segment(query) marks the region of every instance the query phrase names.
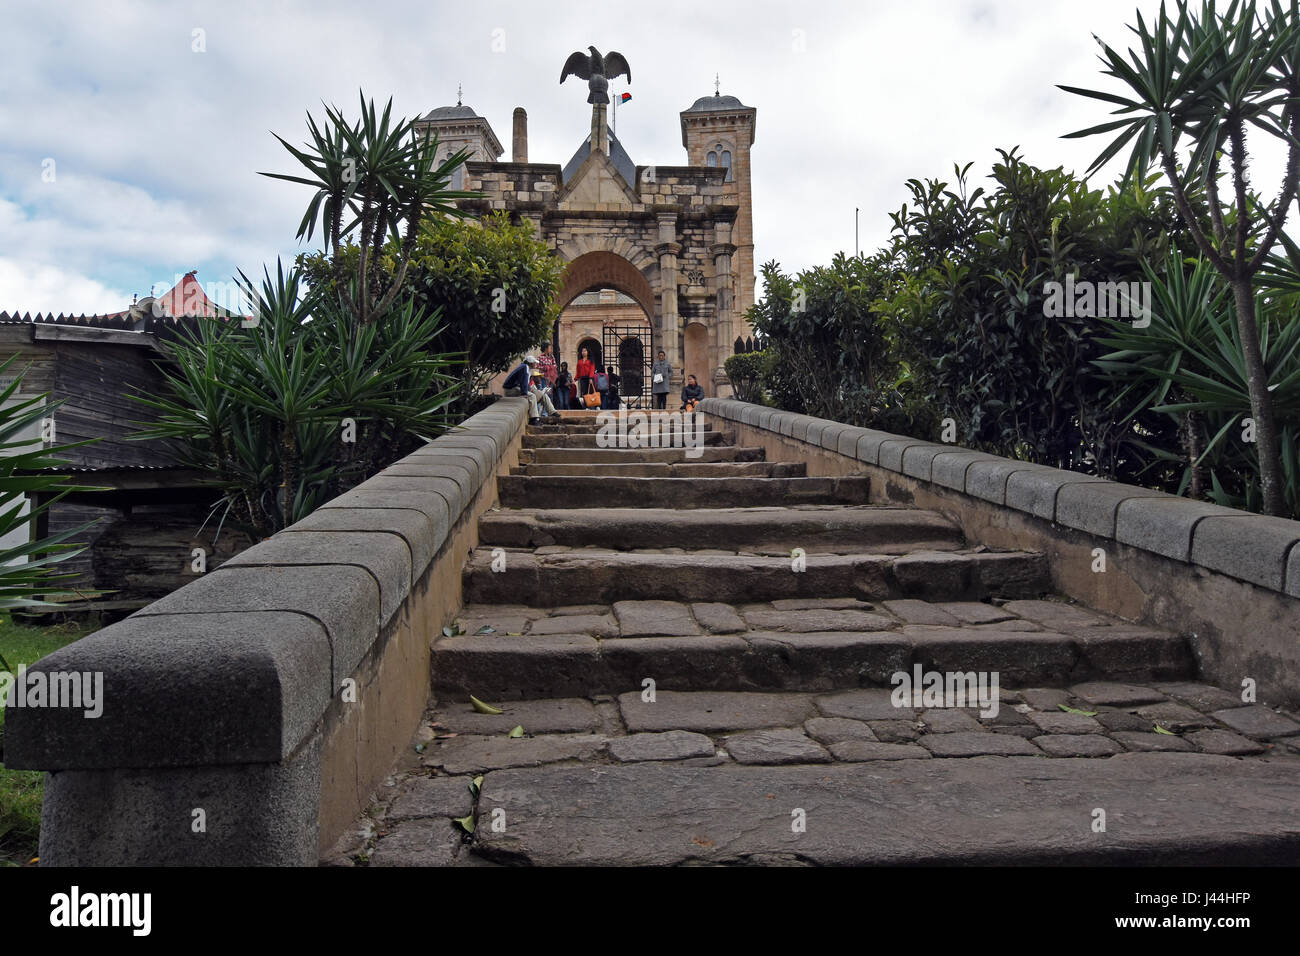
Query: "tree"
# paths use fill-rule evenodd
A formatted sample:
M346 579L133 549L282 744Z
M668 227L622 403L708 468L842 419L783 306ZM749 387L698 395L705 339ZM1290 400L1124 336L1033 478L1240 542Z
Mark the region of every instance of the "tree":
M1269 373L1261 348L1254 281L1280 236L1300 181L1300 16L1296 1L1272 0L1261 15L1254 2L1232 2L1221 16L1211 1L1198 15L1189 11L1187 0L1176 0L1176 16L1169 16L1165 3L1151 28L1138 12L1135 32L1141 50L1129 49L1127 57L1101 41L1104 73L1129 86L1126 95L1062 86L1065 91L1117 105L1112 114L1127 117L1069 134L1070 138L1120 131L1093 163L1090 172L1101 168L1132 142L1125 180L1141 176L1157 163L1171 186L1175 202L1200 253L1227 281L1233 300L1252 413L1257 429L1257 453L1264 512L1274 515L1284 513L1284 478ZM1247 126L1287 143L1287 162L1279 192L1267 205L1250 193ZM1221 163L1227 158L1231 198L1220 196Z
M463 215L452 202L478 194L448 190L454 170L469 158L467 150L459 150L437 165L438 138L423 139L410 119L391 120L391 98L380 116L361 93L361 120L351 124L336 107L326 107L326 122L323 129L309 113L307 119L311 143L299 150L276 134L276 138L311 174L306 177L271 172L260 174L316 189L298 229L297 238L310 240L320 222L336 289L357 324L364 325L390 310L403 284L421 227L433 217ZM375 268L389 243L394 265L387 271ZM343 255L349 240L360 250L355 258ZM351 259L352 275L346 274Z
M463 356L460 401L463 412L491 376L505 370L513 359L547 339L559 310L556 299L564 273L564 262L537 237L530 222L512 223L505 212L498 211L480 220L442 219L425 222L410 254L406 283L414 304L425 311L441 310L441 330L428 346L440 352ZM330 259L323 254L303 255L299 260L312 284L331 286L335 278ZM377 264L386 279L397 266L400 250L391 242ZM355 246L345 244L340 257L350 263L360 252Z

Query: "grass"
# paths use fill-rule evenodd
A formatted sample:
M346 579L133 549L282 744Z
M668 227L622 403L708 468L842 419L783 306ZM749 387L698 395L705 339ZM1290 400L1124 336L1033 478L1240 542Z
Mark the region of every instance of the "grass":
M39 771L8 770L0 763L0 866L23 865L36 856L42 802L44 774ZM0 654L11 671L16 671L20 664L28 665L97 629L70 625L35 627L15 624L7 614L0 613ZM3 701L0 701L0 734L3 730L4 716Z

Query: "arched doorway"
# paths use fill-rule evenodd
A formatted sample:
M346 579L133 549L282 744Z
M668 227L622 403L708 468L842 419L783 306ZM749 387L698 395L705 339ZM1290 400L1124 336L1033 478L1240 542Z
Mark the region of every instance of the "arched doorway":
M612 252L598 251L579 255L569 263L558 299L562 309L554 332L557 353L575 373L579 350L585 346L594 364L602 370L612 366L620 378L620 396L629 407L638 407L649 404L648 364L655 338L651 322L655 306L655 299L650 280L628 259Z
M579 341L574 351L572 360L575 364L571 367L576 370L576 364L583 349L587 350L588 357L599 370L605 369L601 343L598 339L587 337Z
M620 378L620 395L624 403L631 407L645 407L648 403L646 396L648 390L646 380L649 368L647 347L640 336L630 335L619 340L617 350L617 372Z
M695 375L699 384L703 387L706 396L713 394L713 382L708 360L708 331L702 323L692 322L686 326L684 338L684 366L682 370L683 381L691 374Z

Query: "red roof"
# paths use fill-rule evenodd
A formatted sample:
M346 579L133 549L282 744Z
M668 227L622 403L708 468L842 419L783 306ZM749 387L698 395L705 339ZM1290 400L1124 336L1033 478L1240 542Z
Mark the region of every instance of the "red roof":
M154 317L203 317L224 318L233 316L231 312L222 308L208 298L196 276L197 270L193 270L183 276L180 281L167 292L154 298L152 306ZM108 318L124 317L129 314L129 310L107 315Z

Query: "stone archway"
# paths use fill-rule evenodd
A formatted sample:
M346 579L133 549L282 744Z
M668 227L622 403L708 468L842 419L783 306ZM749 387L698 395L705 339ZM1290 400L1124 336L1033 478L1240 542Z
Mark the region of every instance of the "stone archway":
M708 330L702 323L692 322L686 326L684 336L684 362L682 372L683 384L687 375L694 374L705 391L706 396L713 394L713 377L709 364L709 337Z
M581 254L569 262L559 297L561 307L566 306L581 293L595 289L608 288L620 291L637 301L648 318L655 316L655 294L650 282L642 272L626 258L613 252L603 251L594 251Z

